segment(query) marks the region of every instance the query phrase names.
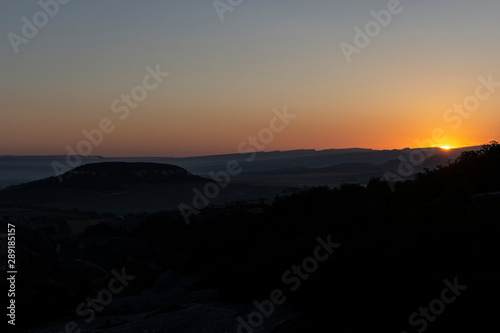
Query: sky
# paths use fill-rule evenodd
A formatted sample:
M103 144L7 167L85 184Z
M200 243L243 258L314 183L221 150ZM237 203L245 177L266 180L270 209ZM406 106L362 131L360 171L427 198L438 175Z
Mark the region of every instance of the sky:
M500 139L499 129L500 117L500 2L496 0L400 0L381 1L377 0L336 1L328 0L219 0L196 0L177 1L87 0L54 0L0 2L0 155L64 155L71 151L84 154L110 156L188 156L233 153L254 135L261 150L323 149L356 147L382 149L429 146L472 146ZM286 110L291 116L275 131L270 127L276 112ZM133 96L126 102L122 96Z

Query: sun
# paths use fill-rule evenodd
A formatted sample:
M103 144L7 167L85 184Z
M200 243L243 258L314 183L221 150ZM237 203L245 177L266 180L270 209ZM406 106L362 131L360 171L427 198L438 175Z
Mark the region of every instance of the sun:
M440 148L444 150L449 150L453 148L450 146L441 146Z

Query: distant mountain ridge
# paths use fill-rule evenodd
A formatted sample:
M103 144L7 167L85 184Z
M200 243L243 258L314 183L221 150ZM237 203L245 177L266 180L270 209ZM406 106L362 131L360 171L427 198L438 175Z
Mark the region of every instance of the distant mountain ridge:
M398 170L423 153L410 149L387 151L380 151L364 149L346 149L330 151L298 151L258 153L254 161L248 161L248 154L234 155L234 161L238 162L242 171L237 177L231 177L229 187L215 189L207 184L216 182L211 178L223 179L226 166L231 159L227 156L180 159L154 158L150 160L140 160L133 158L122 161L105 158L101 159L85 160L85 164L57 176L50 170L37 180L7 187L0 190L0 208L20 207L67 210L103 211L123 214L128 212L157 211L175 209L182 203L193 204L201 200L217 205L242 200L268 199L280 194L284 190L315 186L324 186L337 187L345 183L367 184L373 178L383 178L387 170L399 175ZM0 158L0 174L7 178L16 173L31 176L52 160L47 158L35 159L26 158L21 163L19 159ZM409 178L426 169L432 169L438 165L446 165L457 157L465 148L448 150L436 149L428 152L426 158L415 165ZM212 189L211 200L200 198L207 188ZM179 162L180 166L172 165Z
M232 160L237 161L243 169L241 175L251 175L258 173L270 175L277 174L282 170L287 174L291 174L295 170L302 174L304 172L309 173L306 169L317 169L311 172L317 172L322 168L328 168L347 163L375 164L385 171L398 169L401 157L408 160L411 153L421 149L378 150L359 148L350 148L348 149L336 149L320 150L308 149L284 151L257 152L254 160L249 160L251 154L232 154L178 158L160 157L124 157L80 156L82 165L100 162L129 162L133 163L142 162L158 163L176 165L202 177L209 177L209 173L225 170L227 163ZM71 169L67 162L68 156L0 156L0 188L47 178ZM429 155L443 155L448 156L440 161L436 158L427 158L427 161L417 167L432 168L438 164L447 165L449 160L453 161L462 152L468 150L477 150L481 147L455 148L447 151L437 148L429 151ZM66 167L55 171L52 165L56 163ZM360 170L360 166L351 170L353 171Z

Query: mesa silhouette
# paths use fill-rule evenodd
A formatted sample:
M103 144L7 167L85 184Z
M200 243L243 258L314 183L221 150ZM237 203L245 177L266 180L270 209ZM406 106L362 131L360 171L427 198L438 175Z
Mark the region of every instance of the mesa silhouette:
M180 203L192 203L194 194L193 189L203 190L206 183L213 180L189 173L186 169L174 165L148 162L104 162L83 165L61 175L12 186L0 190L0 208L45 209L95 211L122 214L134 212L146 212L176 209ZM232 185L226 189L210 203L217 204L222 204L230 201L254 199L262 196L271 197L276 194L276 189L243 184Z
M105 210L118 212L141 210L153 210L176 207L180 199L187 200L193 187L205 183L207 179L194 175L182 168L174 165L142 162L135 163L118 162L106 162L83 165L61 175L10 187L0 190L0 206L4 207L49 208L60 209Z
M137 184L185 183L201 181L205 180L203 177L197 176L180 167L174 165L143 162L130 163L126 162L106 162L102 163L94 163L81 166L71 170L57 177L52 177L41 180L28 183L18 186L24 188L28 187L43 188L59 187L88 189L99 190L124 190L124 185Z

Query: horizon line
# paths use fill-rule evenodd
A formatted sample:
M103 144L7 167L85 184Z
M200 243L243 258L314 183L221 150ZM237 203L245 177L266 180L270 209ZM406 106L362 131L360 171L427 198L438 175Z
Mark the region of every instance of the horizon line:
M45 158L54 157L76 156L84 158L157 158L180 159L193 158L226 156L231 155L244 155L241 153L235 152L233 153L223 153L208 155L196 155L180 157L168 156L116 156L94 155L78 155L58 154L36 155L32 154L22 155L0 155L0 157L47 157ZM256 151L256 153L278 153L300 151L307 151L322 152L336 150L352 150L357 149L361 150L384 151L424 149L430 149L441 148L445 146L434 146L432 147L411 147L387 149L380 149L356 147L344 148L333 148L321 149L309 148L297 149L283 150L261 151ZM484 144L479 144L479 145L452 147L448 150L453 150L467 148L475 148L480 147Z

